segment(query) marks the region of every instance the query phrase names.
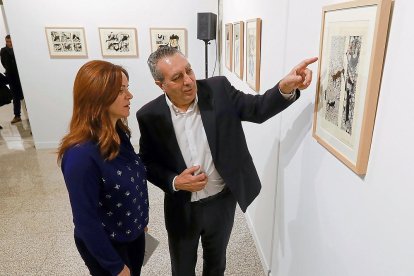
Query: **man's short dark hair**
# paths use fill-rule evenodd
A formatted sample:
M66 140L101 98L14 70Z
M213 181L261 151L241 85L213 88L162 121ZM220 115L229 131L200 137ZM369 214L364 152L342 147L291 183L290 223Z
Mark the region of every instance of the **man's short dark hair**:
M6 35L5 39L11 39L11 37L9 33L8 35Z
M150 71L155 81L163 81L164 79L164 75L163 77L162 73L157 70L157 64L159 60L163 58L172 56L178 53L179 54L183 55L178 49L165 45L160 45L157 50L150 55L147 61Z

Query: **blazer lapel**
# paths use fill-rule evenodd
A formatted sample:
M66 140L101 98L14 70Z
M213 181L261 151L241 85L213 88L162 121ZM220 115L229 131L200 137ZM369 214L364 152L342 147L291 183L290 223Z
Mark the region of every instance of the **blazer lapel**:
M168 152L171 152L176 160L175 164L177 164L177 169L180 173L186 169L186 165L180 149L178 143L175 133L171 116L171 112L163 97L160 107L160 111L165 123L161 128L162 136L166 138L163 139Z
M203 124L209 145L213 158L214 160L216 156L216 119L214 107L214 100L211 96L211 94L208 88L200 85L198 85L198 104Z

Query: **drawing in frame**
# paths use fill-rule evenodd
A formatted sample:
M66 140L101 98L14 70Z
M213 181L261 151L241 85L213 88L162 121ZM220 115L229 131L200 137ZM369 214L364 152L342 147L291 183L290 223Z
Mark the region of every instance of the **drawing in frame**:
M261 26L262 20L259 18L246 21L246 82L251 88L257 92L259 92L260 88L260 71L261 49Z
M137 32L135 28L109 28L100 27L99 30L102 57L138 57Z
M187 56L187 30L184 28L150 28L150 32L151 50L153 52L157 50L161 46L168 46L176 48L181 51L181 53Z
M330 152L357 174L362 175L366 173L378 99L386 44L391 5L391 0L358 0L327 6L323 8L319 61L317 80L317 88L314 113L313 137Z
M69 57L80 58L87 57L87 51L85 35L84 28L80 27L46 27L45 30L49 51L50 57L60 57L65 58Z
M233 23L233 43L234 47L233 52L233 65L234 73L241 79L243 79L244 59L244 24L243 20L238 22Z
M232 71L232 60L233 40L233 24L231 23L227 23L229 24L225 24L225 65L229 71Z

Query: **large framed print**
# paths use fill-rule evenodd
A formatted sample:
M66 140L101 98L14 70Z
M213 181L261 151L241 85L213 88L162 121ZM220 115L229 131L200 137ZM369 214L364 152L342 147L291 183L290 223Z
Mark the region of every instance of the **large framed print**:
M246 82L251 88L257 92L259 92L260 88L260 70L261 48L261 24L262 20L259 18L255 19L249 20L246 23Z
M187 30L183 28L150 28L150 32L151 50L153 52L157 50L161 46L168 46L176 48L182 52L187 57Z
M241 79L243 79L244 59L244 23L245 22L241 21L239 22L235 22L233 25L233 43L234 47L233 52L233 65L234 73Z
M231 23L227 23L229 24L225 24L225 66L226 66L228 70L232 71L232 61L233 37L233 24Z
M323 8L322 24L318 73L314 115L313 136L318 142L356 173L361 175L366 173L373 130L378 98L385 51L391 6L391 0L358 0L329 6Z
M78 27L46 27L45 30L49 51L50 57L62 57L60 58L75 57L73 58L87 57L87 51L85 35L84 28Z
M102 54L103 57L138 57L137 32L135 28L99 28L100 41Z

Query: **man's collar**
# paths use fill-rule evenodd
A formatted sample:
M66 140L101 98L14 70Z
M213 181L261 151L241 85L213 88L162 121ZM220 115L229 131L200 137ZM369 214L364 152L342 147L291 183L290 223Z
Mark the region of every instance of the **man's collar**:
M175 106L168 97L166 93L165 92L165 97L167 105L174 111L176 115L188 113L192 112L197 104L198 104L198 96L196 93L196 96L193 102L185 112L179 110L178 107Z

